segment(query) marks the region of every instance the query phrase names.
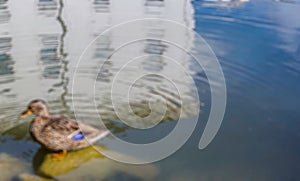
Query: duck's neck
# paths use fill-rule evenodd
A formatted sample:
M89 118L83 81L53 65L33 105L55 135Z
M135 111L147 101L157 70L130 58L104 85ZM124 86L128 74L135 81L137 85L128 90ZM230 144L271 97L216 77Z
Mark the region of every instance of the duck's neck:
M36 134L39 134L39 130L40 130L48 123L50 119L49 118L49 113L43 113L45 114L40 114L36 115L36 117L32 120L31 125L31 132L34 133L32 134L36 136Z
M44 118L49 118L50 116L48 111L46 109L45 111L41 111L37 116Z

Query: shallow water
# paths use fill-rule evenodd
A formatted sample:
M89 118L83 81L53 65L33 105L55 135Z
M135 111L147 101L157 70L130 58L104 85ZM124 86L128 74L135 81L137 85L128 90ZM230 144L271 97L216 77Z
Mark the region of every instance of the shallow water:
M107 0L83 1L56 1L10 0L0 2L0 142L0 180L26 179L91 180L298 180L300 154L299 99L297 95L300 91L299 77L300 71L300 1L273 1L269 0L237 1L145 1L137 0L128 2ZM100 115L106 126L119 138L135 143L149 143L164 137L174 128L181 115L185 122L191 122L199 112L198 124L189 140L183 147L166 159L154 163L142 165L129 165L116 162L109 159L90 148L71 153L59 164L49 159L49 153L31 140L28 131L28 125L31 118L20 120L16 117L27 105L29 101L36 98L42 98L48 102L51 112L81 119L90 124L99 124ZM198 41L196 33L203 37L215 53L222 67L226 81L227 95L226 113L220 130L215 138L204 150L198 150L198 144L209 114L211 102L210 86L219 86L219 79L208 82L204 71L188 53L168 42L159 39L171 39L179 44L188 52L194 55L203 55L203 42ZM138 22L109 31L103 32L108 28L123 22L141 18L162 18L176 21L188 28L173 27L174 24L158 21ZM114 138L110 136L97 145L99 149L128 156L121 148L115 148L110 141ZM129 101L131 107L127 106L127 89L130 89ZM151 129L140 130L129 127L146 128L156 126ZM124 46L120 46L129 40L136 40ZM140 37L152 37L152 39L137 39ZM136 155L140 160L143 155ZM127 62L137 57L135 61ZM111 99L111 89L114 97ZM196 102L199 95L200 102ZM155 126L161 119L161 123Z

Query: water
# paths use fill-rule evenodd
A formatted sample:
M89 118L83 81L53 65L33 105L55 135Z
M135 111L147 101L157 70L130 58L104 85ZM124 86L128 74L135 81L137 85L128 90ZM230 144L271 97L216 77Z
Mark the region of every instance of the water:
M0 129L1 137L0 156L1 180L9 180L21 178L33 179L37 177L62 180L298 180L300 141L299 112L300 102L297 95L300 91L299 78L300 58L300 30L299 1L212 1L145 1L137 0L128 2L107 0L83 1L22 1L0 1ZM170 157L155 163L137 166L118 163L109 159L89 148L72 153L63 161L58 163L51 160L48 153L31 140L28 131L29 118L21 121L16 117L27 105L29 101L36 98L42 98L47 100L52 113L73 116L92 124L98 124L100 114L107 127L119 138L135 143L149 143L164 137L174 128L180 115L187 121L191 121L200 109L198 124L191 137L185 145ZM226 81L227 91L227 101L226 112L221 128L212 143L204 150L198 150L198 144L210 111L210 88L204 72L189 55L169 43L157 40L141 40L127 45L111 56L109 61L105 61L105 57L111 55L124 41L140 34L158 38L171 38L195 55L201 54L201 42L196 41L196 35L192 32L162 23L138 23L132 26L108 32L94 41L83 56L79 68L75 70L80 56L89 43L108 27L137 18L163 18L176 21L194 30L206 40L216 54L222 67ZM114 94L121 116L125 116L126 124L119 121L110 98L114 76L119 76ZM131 90L130 98L131 114L126 106L126 91L132 80L142 73L149 74L137 80ZM142 57L131 63L118 75L120 69L129 59L149 53L153 56ZM107 137L100 149L114 151ZM162 123L149 130L139 130L128 127L149 128L161 119ZM176 59L184 69L180 69L168 59L159 55ZM149 108L148 101L156 105L152 113ZM172 81L153 73L170 76ZM73 80L80 82L72 91ZM141 119L135 115L143 117L151 115L151 119ZM160 117L161 111L166 106L164 117ZM195 101L198 95L201 102ZM211 84L219 85L217 80ZM178 88L180 95L174 86Z

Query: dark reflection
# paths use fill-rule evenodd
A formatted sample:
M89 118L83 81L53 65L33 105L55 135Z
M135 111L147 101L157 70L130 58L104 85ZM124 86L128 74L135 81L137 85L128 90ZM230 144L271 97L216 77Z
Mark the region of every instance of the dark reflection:
M14 74L14 67L13 69L14 62L11 57L10 51L12 47L12 38L10 37L0 37L0 76L10 75ZM4 78L4 79L0 78L0 83L5 83L13 81L14 79L10 77L7 78L9 79Z
M145 8L145 14L150 15L161 15L164 9L164 0L146 0L145 3L144 10Z
M56 79L59 77L61 68L61 64L59 58L59 50L58 52L59 44L59 35L55 34L43 34L45 35L40 35L41 41L40 59L42 62L44 66L43 77L52 79Z
M162 6L164 4L164 0L146 0L145 5L146 6Z
M102 66L101 71L99 71L99 73L97 77L97 81L107 82L111 82L111 79L113 75L111 72L111 69L113 65L112 61L108 61L104 62Z
M142 63L144 70L154 72L161 72L166 64L161 56L151 56L148 58ZM147 39L145 45L146 43L144 52L148 54L161 55L163 55L166 50L167 46L161 40L149 39Z
M93 5L94 3L94 8L96 13L106 13L110 12L110 0L94 0Z
M60 53L59 48L60 50L60 34L52 33L45 33L47 34L42 34L39 36L41 40L40 60L41 60L44 67L43 73L43 77L47 79L55 79L59 78L61 69ZM39 14L53 17L57 12L58 8L57 0L39 0L38 2L38 6Z
M100 29L96 29L96 33L92 35L97 39L94 45L93 57L92 58L100 64L102 65L100 69L101 70L96 70L97 72L97 81L102 82L110 82L113 76L112 70L113 66L113 62L109 59L105 58L108 57L113 53L114 49L112 46L112 34L110 33L104 34L106 35L101 35L101 38L97 38L99 35L105 28L110 26L111 20L109 17L107 20L107 16L110 16L110 0L96 0L92 3L94 3L94 8L96 13L101 13L100 16L104 18L106 23L103 23L103 21L99 21L99 18L95 19L97 26L100 25Z
M104 38L101 38L101 42L100 39L97 39L95 43L94 56L93 58L95 59L100 58L104 58L108 56L112 53L114 49L111 46L112 43L111 36L109 33L108 35L104 35Z
M111 35L109 34L104 37L104 38L98 39L96 40L95 45L94 55L94 59L98 59L102 62L98 62L102 64L103 64L99 72L97 77L97 81L107 82L111 82L111 80L113 76L112 70L111 70L113 66L113 62L112 61L108 59L109 60L104 59L104 58L109 56L113 51L114 50L111 46ZM104 63L103 60L106 60Z
M147 39L145 43L145 46L144 51L146 54L163 55L167 48L168 48L166 44L159 39L163 39L165 35L165 30L162 24L151 24L146 26L148 36L158 38L156 39ZM152 56L144 60L142 63L144 70L152 72L161 72L166 64L161 56ZM164 9L164 1L162 0L146 0L145 5L145 13L146 15L155 16L162 14Z
M55 15L57 11L58 5L57 0L38 0L38 8L39 14L52 17L55 16Z
M59 5L58 14L56 18L59 23L61 27L62 32L60 36L60 40L59 49L60 59L62 66L61 65L62 68L60 78L61 82L57 84L60 85L62 85L63 92L62 93L60 96L62 103L63 108L64 106L64 110L61 110L61 112L66 112L70 113L70 109L67 103L66 97L68 93L68 89L67 87L69 82L69 78L66 76L68 69L67 53L66 53L64 49L65 41L65 37L67 33L67 26L62 16L63 12L64 6L63 0L59 0Z
M162 40L151 39L147 39L146 42L145 53L152 54L163 55L164 52L167 46L168 45L163 44Z
M9 22L11 15L9 11L8 6L7 4L8 0L0 0L0 24L1 24Z

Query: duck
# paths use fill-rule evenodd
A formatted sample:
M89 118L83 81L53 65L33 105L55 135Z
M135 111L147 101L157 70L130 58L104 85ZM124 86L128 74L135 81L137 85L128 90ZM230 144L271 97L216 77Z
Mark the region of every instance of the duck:
M26 110L22 112L19 116L19 118L23 118L32 114L35 116L30 123L30 127L29 131L34 141L38 142L43 147L52 152L53 152L51 157L55 160L61 160L66 156L68 151L73 151L81 149L87 147L91 146L92 144L108 135L109 130L103 128L99 129L93 126L89 125L77 120L61 116L52 116L49 112L48 106L45 101L40 99L37 99L30 102Z

